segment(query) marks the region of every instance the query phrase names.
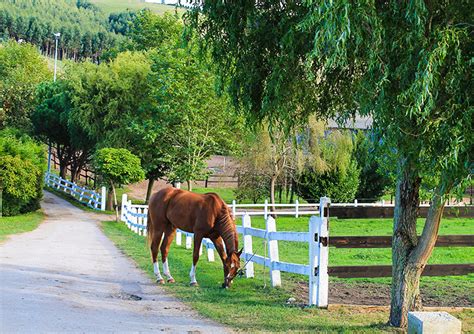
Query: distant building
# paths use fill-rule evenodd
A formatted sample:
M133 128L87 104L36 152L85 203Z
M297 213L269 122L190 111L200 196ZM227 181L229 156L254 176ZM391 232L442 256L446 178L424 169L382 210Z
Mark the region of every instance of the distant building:
M367 116L362 117L358 115L354 118L356 119L351 119L344 122L344 124L339 124L334 120L332 119L328 121L327 126L328 129L338 129L361 130L367 130L371 128L373 123L373 119L371 117Z

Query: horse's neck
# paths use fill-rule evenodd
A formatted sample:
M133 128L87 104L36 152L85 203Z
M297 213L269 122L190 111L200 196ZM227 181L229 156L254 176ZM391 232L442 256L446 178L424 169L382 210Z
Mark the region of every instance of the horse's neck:
M218 227L219 231L220 234L224 242L228 256L231 254L236 251L236 234L235 227L232 222L232 220L228 218L223 221L221 221Z

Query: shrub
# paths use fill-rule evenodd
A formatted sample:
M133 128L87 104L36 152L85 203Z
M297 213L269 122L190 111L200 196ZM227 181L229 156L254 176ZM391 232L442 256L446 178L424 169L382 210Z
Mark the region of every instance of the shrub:
M338 168L323 172L316 172L312 169L306 170L301 176L299 182L297 191L300 196L309 202L319 202L319 198L325 196L330 197L332 202L350 202L354 200L358 188L360 171L355 161L351 161L345 171Z
M356 160L361 171L360 174L360 181L359 188L356 194L356 198L363 201L372 201L379 200L389 188L393 187L394 183L388 171L383 171L376 158L377 155L373 144L367 134L359 132L356 138L356 146L353 155Z
M93 159L93 163L96 173L101 176L105 185L109 188L108 209L112 209L111 204L111 192L113 192L114 203L117 203L115 190L116 186L137 182L144 179L145 175L140 163L140 159L129 151L129 150L121 148L103 148L97 151Z
M43 179L45 168L45 157L44 152L41 146L37 144L29 137L7 129L0 132L0 189L2 192L2 215L9 216L34 211L40 208L40 201L42 197L42 191Z

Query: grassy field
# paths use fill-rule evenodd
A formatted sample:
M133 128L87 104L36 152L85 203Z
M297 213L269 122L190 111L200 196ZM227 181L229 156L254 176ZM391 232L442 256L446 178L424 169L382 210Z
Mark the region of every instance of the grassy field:
M120 12L128 9L133 10L139 10L147 8L158 14L161 14L165 12L175 12L175 6L171 5L166 5L151 3L146 3L142 0L91 0L91 2L98 6L107 14ZM182 13L185 9L177 8L178 12Z
M197 188L193 188L193 192L203 194L203 193L214 192L218 194L225 202L229 204L233 202L231 201L237 198L236 197L234 193L234 188L213 188L211 187L205 188L195 187ZM282 199L282 203L289 203L289 198L286 198L285 194L283 194ZM243 204L250 204L254 203L248 200L243 200L245 201L239 201L236 203ZM294 195L294 200L298 199L300 203L305 203L307 202L302 199L295 196ZM277 203L279 203L278 197L277 195L276 202ZM260 204L264 202L263 200L258 202ZM185 189L187 188L182 188Z
M44 218L44 214L40 211L35 211L37 212L33 212L21 215L8 217L0 217L0 242L4 241L9 235L31 231L38 227L38 226Z
M177 283L173 285L166 284L165 288L192 306L203 315L242 331L285 331L306 332L313 331L374 333L395 331L384 325L388 318L387 308L376 308L341 306L330 306L328 310L305 307L301 304L286 304L289 297L301 298L301 288L306 284L304 276L282 273L283 286L277 289L269 288L268 270L256 265L256 274L254 279L236 279L232 288L228 290L221 290L222 276L221 262L208 262L204 255L198 265L197 277L201 287L193 288L188 286L188 276L192 255L191 251L173 244L169 260L171 269ZM143 270L153 277L153 271L145 238L137 235L127 229L125 225L111 222L103 222L103 228L106 234L127 254L132 257ZM331 219L331 235L389 235L391 230L391 219L343 220ZM474 296L474 275L455 277L426 277L422 279L422 290L435 291L435 297L441 298L453 293ZM390 249L358 250L354 251L330 248L330 260L332 265L347 264L382 264L390 262ZM459 248L437 248L430 263L457 263L472 262L474 252L472 248ZM307 249L301 244L280 243L280 260L302 263L307 263ZM442 234L474 234L474 219L444 219ZM277 229L286 230L307 231L307 218L278 218ZM331 279L331 284L342 282L347 285L362 286L369 284L377 284L388 288L390 278L374 279ZM466 331L474 330L474 312L470 310L452 310L451 313L462 320ZM263 249L263 243L254 238L254 250L261 253ZM262 218L253 218L253 226L262 227L264 223Z

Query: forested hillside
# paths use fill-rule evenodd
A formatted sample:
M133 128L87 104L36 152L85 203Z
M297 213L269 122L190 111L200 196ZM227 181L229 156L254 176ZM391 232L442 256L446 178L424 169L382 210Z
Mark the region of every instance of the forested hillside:
M123 33L127 28L126 22L133 15L125 13L121 15L111 15L110 18L95 5L83 0L24 0L20 1L10 0L5 0L0 3L0 39L6 39L10 38L27 41L38 46L44 55L53 56L55 42L53 33L60 32L61 36L58 50L60 59L65 58L77 60L87 58L98 59L102 52L116 45L122 37L119 33Z

